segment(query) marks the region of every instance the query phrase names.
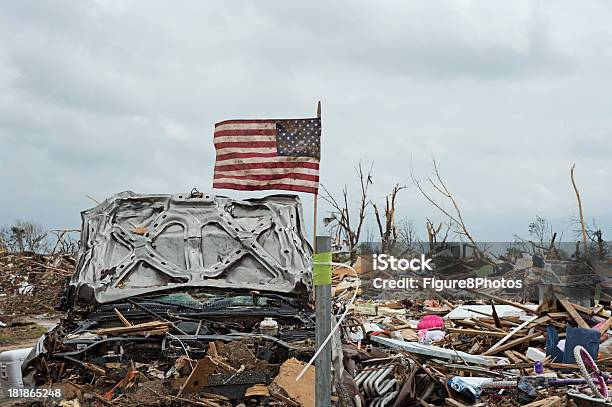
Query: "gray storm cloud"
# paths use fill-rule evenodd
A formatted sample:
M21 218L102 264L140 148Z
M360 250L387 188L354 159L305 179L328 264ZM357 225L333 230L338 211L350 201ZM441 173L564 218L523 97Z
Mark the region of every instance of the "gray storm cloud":
M409 185L412 168L419 178L431 173L430 155L437 157L446 181L464 208L466 222L480 240L508 240L516 233L526 234L527 224L536 214L547 217L568 236L573 227L565 221L577 211L568 171L574 161L588 217L610 229L611 126L609 103L612 54L610 46L612 7L606 2L497 2L475 1L437 2L320 2L298 3L278 1L188 2L59 1L50 3L15 1L0 5L0 174L2 181L0 224L22 218L39 220L50 227L75 227L80 223L79 212L92 205L85 193L100 199L126 189L147 193L210 189L214 159L212 132L214 122L230 118L300 117L313 115L317 99L323 100L323 135L322 182L331 190L339 190L346 181L356 191L353 174L357 161L374 161L373 199L381 200L396 182ZM438 216L411 186L400 194L398 215L422 224L425 216ZM305 211L309 213L313 197L304 195ZM218 191L225 195L244 197L245 193Z

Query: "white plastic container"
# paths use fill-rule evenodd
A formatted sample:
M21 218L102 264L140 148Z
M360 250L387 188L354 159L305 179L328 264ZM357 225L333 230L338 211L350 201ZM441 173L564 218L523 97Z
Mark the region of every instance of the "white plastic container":
M13 388L23 388L23 383L21 369L23 362L31 351L33 348L21 348L0 353L0 398L8 397L8 389Z
M545 359L546 357L546 353L539 349L533 347L529 347L527 351L526 356L530 359L534 361L541 361Z
M264 335L271 336L277 336L279 331L278 322L273 319L274 318L266 317L260 324L259 329L260 327L260 333Z

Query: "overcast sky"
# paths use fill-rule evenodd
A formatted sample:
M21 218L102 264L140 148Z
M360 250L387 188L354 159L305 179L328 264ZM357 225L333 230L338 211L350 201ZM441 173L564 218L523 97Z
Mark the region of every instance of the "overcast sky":
M321 181L332 191L338 191L346 181L355 193L354 167L359 161L374 162L372 198L380 202L396 182L410 186L399 195L398 216L422 225L426 216L441 219L410 185L411 165L419 179L431 173L430 155L436 156L447 184L463 208L466 222L478 240L509 240L516 233L526 235L528 222L537 214L548 218L568 238L573 227L566 220L577 211L568 171L574 161L587 219L596 218L609 236L612 231L612 105L612 4L608 1L369 1L299 2L277 1L13 1L0 4L0 223L29 218L53 227L80 227L80 211L93 205L86 194L101 200L123 189L146 193L169 193L210 189L214 162L212 138L214 122L235 118L276 118L313 116L319 98L323 104ZM312 195L302 196L310 227ZM223 190L218 193L241 197L249 194Z

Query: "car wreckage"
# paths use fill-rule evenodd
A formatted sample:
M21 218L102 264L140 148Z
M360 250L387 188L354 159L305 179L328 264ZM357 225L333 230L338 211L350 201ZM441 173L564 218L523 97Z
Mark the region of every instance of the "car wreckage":
M82 230L76 270L61 299L60 308L66 313L60 324L41 338L22 366L24 385L33 386L70 380L81 384L90 383L98 389L108 389L108 401L120 391L121 383L134 376L134 372L161 379L184 378L197 369L193 363L208 358L218 358L216 371L202 380L198 390L221 395L235 403L243 398L246 389L256 384L269 385L282 363L294 357L305 362L314 354L314 311L312 305L312 248L306 240L299 198L292 195L275 195L257 199L237 200L194 191L190 193L170 195L144 195L123 191L82 214Z

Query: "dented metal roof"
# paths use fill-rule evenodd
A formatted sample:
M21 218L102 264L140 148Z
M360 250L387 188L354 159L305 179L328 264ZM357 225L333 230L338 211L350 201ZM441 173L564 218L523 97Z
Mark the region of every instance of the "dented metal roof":
M71 288L81 301L103 303L162 290L189 287L253 290L308 296L312 290L311 265L312 249L305 237L301 206L298 196L289 195L274 195L259 199L237 200L210 194L144 195L131 192L122 192L108 199L96 207L82 213L82 231L77 270L71 281Z

